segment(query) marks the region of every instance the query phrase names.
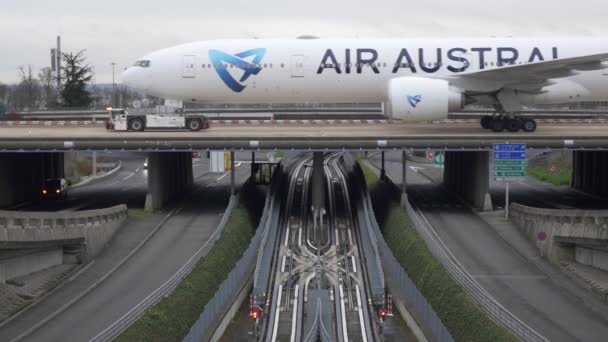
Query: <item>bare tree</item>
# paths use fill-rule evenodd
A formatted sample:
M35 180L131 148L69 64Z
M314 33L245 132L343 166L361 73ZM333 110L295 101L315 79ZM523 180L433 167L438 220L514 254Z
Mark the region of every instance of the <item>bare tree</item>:
M55 78L50 67L45 67L40 70L38 76L39 81L42 89L41 94L41 100L40 107L55 107L57 103L56 99L55 90L53 85Z
M40 86L38 81L34 78L31 65L28 65L27 69L23 66L19 66L21 81L17 89L17 95L19 103L19 107L26 107L30 109L34 108L39 102L40 96Z

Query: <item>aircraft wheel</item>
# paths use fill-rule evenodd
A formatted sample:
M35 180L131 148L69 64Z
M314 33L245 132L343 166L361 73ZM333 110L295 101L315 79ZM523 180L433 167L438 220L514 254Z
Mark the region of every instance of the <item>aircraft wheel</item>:
M495 118L491 120L490 124L490 128L495 132L503 132L505 128L505 120L504 120L501 118Z
M533 132L536 130L537 126L535 120L531 119L524 119L523 122L522 129L526 132Z
M142 120L138 119L133 119L129 121L129 128L134 131L143 131L144 129L144 124Z
M490 116L485 116L480 120L480 124L483 129L487 129L489 128L489 124L492 120L492 117Z
M201 129L202 125L201 121L198 119L189 119L187 123L187 128L191 131L198 131Z
M506 122L506 129L511 132L517 132L521 129L522 125L522 123L519 118L509 118L505 120Z

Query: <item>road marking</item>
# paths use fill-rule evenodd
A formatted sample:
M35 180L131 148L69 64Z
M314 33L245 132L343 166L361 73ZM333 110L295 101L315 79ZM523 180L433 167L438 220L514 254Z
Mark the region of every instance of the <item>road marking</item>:
M282 294L282 286L279 286L277 298L277 303L275 307L275 314L273 328L271 339L272 342L276 341L276 336L278 327L278 323L280 311L281 298Z
M216 179L216 182L218 182L225 178L226 177L232 172L230 171L227 172L223 175Z
M420 171L418 170L422 170L425 168L413 166L409 166L410 169L417 173Z
M142 168L137 168L135 171L135 173L138 173L141 169Z
M290 341L293 342L295 341L296 333L297 322L296 321L297 317L298 303L299 285L295 285L295 292L293 310L292 318L291 337Z
M338 248L340 246L339 237L338 229L336 229L335 232L335 244Z
M286 256L283 256L281 270L282 274L283 273L285 272Z
M363 342L367 342L367 335L365 330L365 326L363 316L363 312L361 303L361 299L359 285L357 285L359 284L355 285L357 301L358 311L360 324L361 326L361 334Z
M288 241L289 237L290 229L288 226L287 229L285 239L284 245L287 246L288 246Z
M298 246L302 247L302 227L300 226L298 234Z
M346 323L345 310L344 297L343 286L341 283L339 286L340 305L341 311L342 329L343 337L345 342L348 342L347 324Z
M132 173L124 178L123 177L122 181L126 181L127 180L136 174L134 172Z
M357 273L356 261L355 260L354 256L351 256L352 263L353 273Z

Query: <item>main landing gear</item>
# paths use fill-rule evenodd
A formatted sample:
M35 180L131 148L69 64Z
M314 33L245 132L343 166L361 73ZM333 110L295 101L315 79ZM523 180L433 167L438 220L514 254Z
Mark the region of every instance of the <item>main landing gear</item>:
M499 116L485 116L481 119L480 123L482 128L491 130L495 132L502 132L507 129L510 132L517 132L522 129L525 132L534 132L537 127L536 121L534 119L515 116L514 117L504 116Z

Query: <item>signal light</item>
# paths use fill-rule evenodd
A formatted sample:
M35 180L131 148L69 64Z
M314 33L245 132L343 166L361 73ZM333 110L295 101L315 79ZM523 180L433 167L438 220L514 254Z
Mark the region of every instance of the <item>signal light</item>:
M261 315L258 309L252 309L250 313L250 317L251 316L253 320L257 320Z
M387 311L383 309L382 308L379 312L379 315L381 319L385 319L387 315Z

